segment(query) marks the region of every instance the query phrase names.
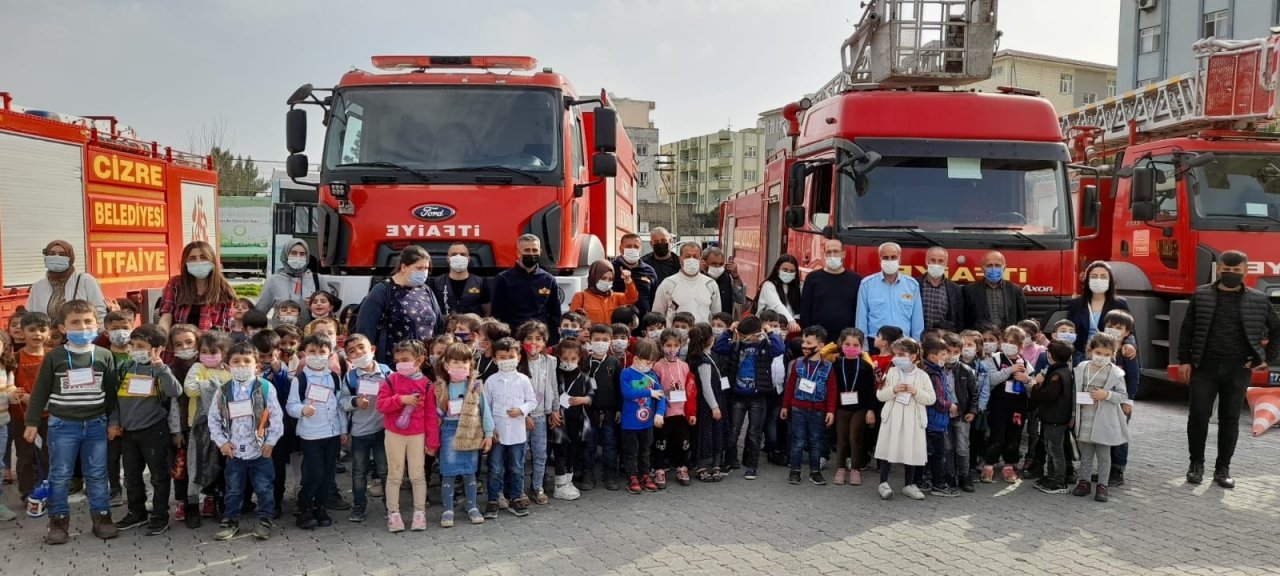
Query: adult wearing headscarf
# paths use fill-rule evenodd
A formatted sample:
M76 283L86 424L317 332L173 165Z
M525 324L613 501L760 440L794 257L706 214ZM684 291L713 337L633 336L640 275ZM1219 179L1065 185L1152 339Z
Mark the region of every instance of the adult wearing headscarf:
M60 309L66 302L78 299L86 300L94 305L99 325L103 322L107 309L106 300L97 279L88 273L76 270L74 249L66 240L54 240L47 245L43 253L46 270L46 276L31 286L25 308L29 312L39 312L46 313L57 322Z
M624 285L624 292L620 293L613 291L615 283L613 264L607 260L598 260L592 264L589 272L587 289L577 293L572 298L569 310L580 311L586 315L592 323L610 324L613 310L621 306L635 305L640 297L629 269L621 269L621 279Z
M258 310L267 313L278 307L280 303L289 300L297 302L303 309L301 323L305 324L310 318L307 302L313 293L321 289L318 276L309 269L310 256L307 244L301 240L294 239L286 243L281 252L282 268L267 279L254 307Z
M429 277L431 258L425 249L416 245L410 245L401 251L395 273L390 278L373 286L369 293L361 304L357 315L355 332L366 336L376 348L377 361L394 366L393 349L396 343L413 339L428 344L435 333L443 329L443 317L433 293L426 285Z

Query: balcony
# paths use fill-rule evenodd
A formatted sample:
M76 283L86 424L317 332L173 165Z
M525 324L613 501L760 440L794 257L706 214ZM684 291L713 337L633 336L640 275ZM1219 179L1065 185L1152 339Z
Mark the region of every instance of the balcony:
M729 155L722 155L718 156L713 156L707 160L707 166L710 168L725 167L729 167L733 165L733 158Z
M718 179L711 181L708 185L708 189L715 191L730 191L733 186L732 179Z

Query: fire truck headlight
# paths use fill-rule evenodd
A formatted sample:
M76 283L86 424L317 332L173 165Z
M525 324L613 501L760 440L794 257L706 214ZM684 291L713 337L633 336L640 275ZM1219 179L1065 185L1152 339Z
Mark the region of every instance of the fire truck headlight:
M335 182L330 184L330 192L332 196L339 199L346 198L349 192L349 185L345 182Z

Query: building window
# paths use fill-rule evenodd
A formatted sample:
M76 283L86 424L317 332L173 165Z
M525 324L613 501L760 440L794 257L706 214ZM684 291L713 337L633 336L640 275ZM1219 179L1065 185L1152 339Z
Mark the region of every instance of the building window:
M752 182L756 181L756 171L744 171L743 179L746 181L750 181Z
M637 143L636 148L636 155L642 157L649 156L648 145L647 143Z
M745 150L744 157L749 158L753 158L757 157L757 151L756 147L748 146Z
M1145 79L1139 80L1137 86L1141 87L1156 83L1159 80L1155 78L1147 78Z
M1229 19L1229 10L1219 10L1204 14L1204 22L1203 37L1206 38L1212 37L1225 38L1230 38Z
M1107 97L1114 97L1116 94L1117 84L1115 79L1108 79L1106 83Z
M991 73L993 78L1001 78L1004 74L1004 69L1003 65L999 66L994 66Z
M1140 53L1149 53L1158 52L1161 48L1161 35L1159 25L1140 29Z
M1074 77L1070 74L1060 74L1060 80L1059 91L1063 94L1072 94L1074 91Z
M1096 102L1098 98L1097 93L1091 92L1084 92L1082 98L1082 104L1091 104Z
M649 185L649 172L642 172L638 174L638 183L639 187L643 188L647 188Z

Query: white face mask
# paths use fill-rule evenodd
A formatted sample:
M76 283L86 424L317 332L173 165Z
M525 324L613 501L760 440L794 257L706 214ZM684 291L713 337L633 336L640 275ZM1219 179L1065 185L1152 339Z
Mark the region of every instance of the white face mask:
M518 366L519 360L515 359L505 359L501 360L497 360L496 364L500 372L514 372Z
M119 346L125 346L130 342L131 331L127 329L119 329L109 331L109 339L112 345Z
M559 369L567 371L572 371L578 368L578 362L569 362L561 361L559 364Z
M179 359L186 360L190 360L195 359L198 354L198 350L194 348L189 348L191 349L177 350L174 352L174 356Z
M781 282L785 284L789 284L795 280L796 276L795 272L780 271L778 273L778 277Z
M291 270L299 271L303 269L307 266L308 260L307 256L289 256L287 259L286 264Z
M625 248L622 252L622 257L625 262L632 265L636 264L640 259L640 250L637 248Z
M689 258L682 261L682 271L685 275L692 276L698 274L701 262L695 258Z
M647 331L647 336L651 339L657 340L661 336L662 330L658 329L659 330L651 330Z
M825 267L830 270L839 270L843 265L843 258L840 256L828 256L824 258Z
M726 328L718 326L712 327L712 332L714 336L718 337L726 331Z
M133 361L139 364L146 365L151 364L151 352L143 350L135 350L130 352L130 356Z
M608 293L612 291L613 282L606 280L599 280L596 284L596 289L600 292Z
M936 279L941 277L945 274L946 268L944 265L936 264L927 264L927 274L932 278Z
M886 275L893 275L897 274L900 268L900 261L896 260L882 260L881 263L882 272Z
M587 346L590 353L594 356L602 356L606 354L610 347L610 343L601 341L591 341Z
M462 255L452 255L448 259L450 270L454 272L462 272L466 271L469 263L469 257Z
M1094 366L1101 367L1108 365L1111 361L1111 357L1107 355L1101 354L1094 354L1091 359Z
M984 353L989 355L993 354L997 351L998 347L997 343L991 342L984 342L983 347Z
M1110 282L1108 279L1100 278L1090 278L1088 281L1088 285L1091 292L1095 294L1105 294L1108 290L1110 286Z
M58 255L50 255L44 257L45 264L48 271L55 273L61 273L67 270L70 266L70 259L68 256Z
M892 360L893 366L905 373L909 373L914 369L914 365L908 357L896 356Z
M626 351L629 343L628 339L613 339L610 344L610 349L616 354L621 354Z
M320 355L308 355L305 360L305 364L308 369L315 371L321 371L328 367L329 363L329 359L328 356Z
M1000 348L1001 352L1006 356L1012 356L1016 355L1019 351L1019 347L1017 345L1009 343L1001 343Z
M972 360L976 355L976 347L971 346L962 348L961 357L963 360L968 361Z
M298 321L298 315L280 315L276 317L279 324L296 325Z
M366 354L356 357L349 357L348 359L353 366L359 369L364 369L371 365L373 358L371 354Z
M245 366L235 366L228 369L233 379L238 382L246 382L252 380L255 376L255 370L253 367Z
M195 261L195 262L186 262L186 270L194 277L198 279L204 279L210 276L215 265L211 262Z
M1121 330L1114 328L1104 328L1104 333L1118 340L1122 339L1121 338Z
M648 372L652 369L652 364L646 361L635 360L633 363L632 367L636 370L643 373Z
M710 277L714 279L718 279L725 271L725 267L721 266L722 267L709 267L707 273Z

